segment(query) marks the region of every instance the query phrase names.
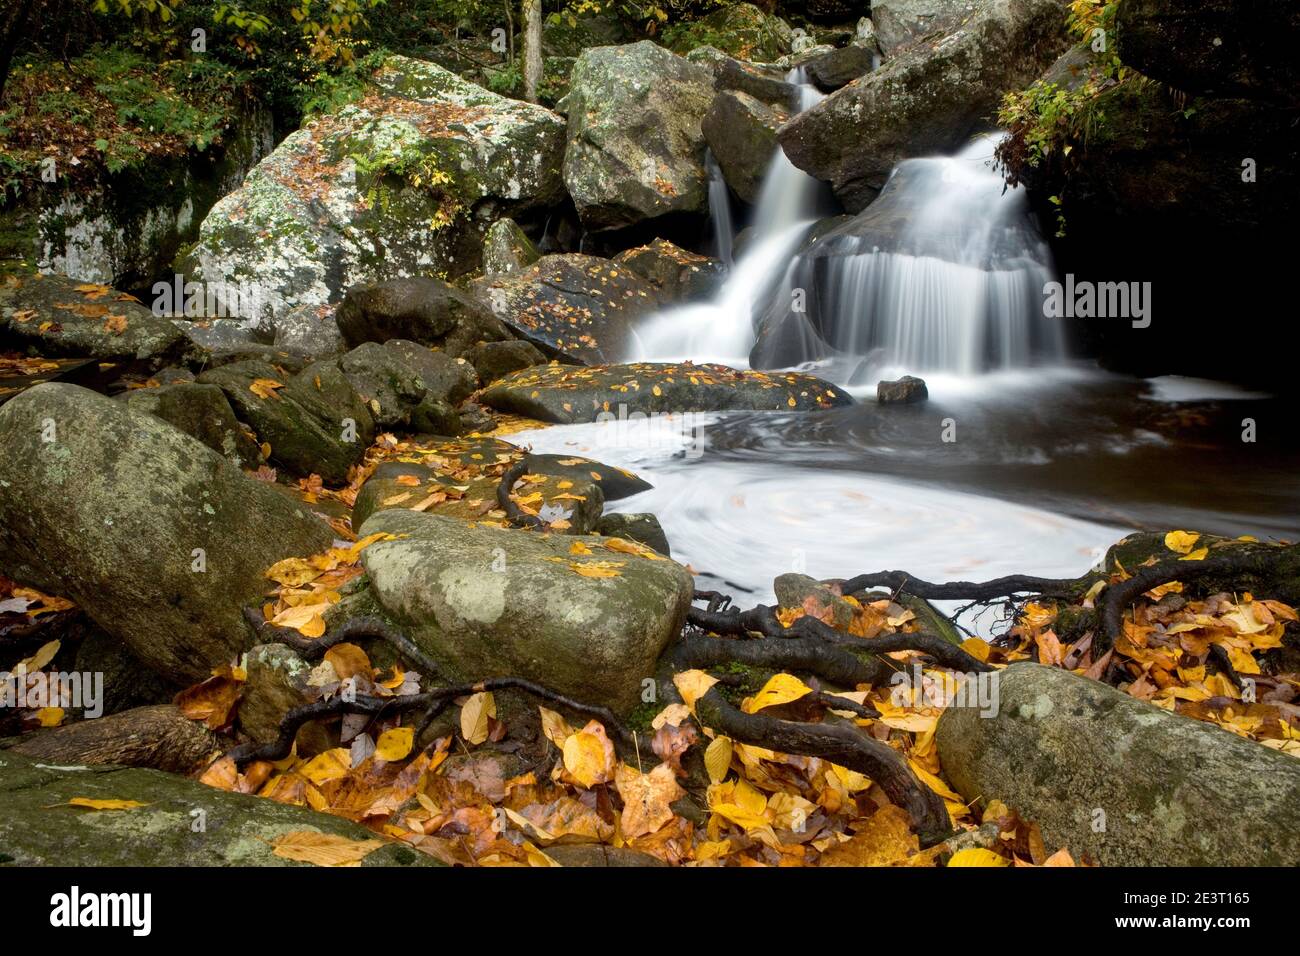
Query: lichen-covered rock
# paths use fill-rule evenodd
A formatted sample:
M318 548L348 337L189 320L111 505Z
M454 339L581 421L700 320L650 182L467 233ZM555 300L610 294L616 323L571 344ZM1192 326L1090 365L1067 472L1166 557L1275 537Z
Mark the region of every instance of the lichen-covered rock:
M485 234L482 257L483 274L489 276L520 271L537 261L542 254L514 221L508 218L498 220L490 226Z
M629 45L585 50L574 67L565 103L569 120L563 168L564 180L584 225L595 230L620 228L672 213L704 213L707 209L707 173L704 163L704 142L700 124L712 101L713 79L708 69L677 56L648 40Z
M522 272L480 278L472 284L473 293L518 334L546 350L587 364L615 361L630 353L637 319L659 307L660 301L653 287L637 273L607 259L578 254L547 255Z
M334 305L301 305L276 318L273 343L276 348L301 354L312 360L337 356L346 349L335 315L336 309Z
M295 376L287 377L271 364L254 360L231 363L202 373L197 381L220 386L241 420L252 426L261 441L271 444L270 459L298 476L317 474L328 484L346 483L349 469L359 461L375 435L372 412L336 364L325 360L308 366Z
M1115 10L1115 36L1120 60L1146 76L1165 82L1184 92L1217 96L1257 98L1294 104L1300 97L1300 72L1294 55L1300 40L1300 7L1289 0L1127 0Z
M744 92L727 91L719 93L702 126L706 140L722 171L728 186L745 202L752 204L757 202L763 181L778 144L777 131L790 117L789 111L766 104Z
M242 186L216 204L201 226L199 241L186 260L192 279L250 284L257 314L240 317L268 323L295 305L333 303L354 283L413 274L462 274L477 267L484 228L498 216L554 203L563 193L559 170L564 137L564 120L542 107L498 96L431 63L392 55L374 75L364 98L316 120L290 135L248 175Z
M625 266L645 279L657 292L663 303L675 303L707 298L718 288L724 275L722 263L717 259L692 253L666 240L657 238L649 244L620 252L613 258L615 263Z
M506 341L482 343L466 351L464 358L474 366L481 384L485 385L516 371L546 362L546 357L532 343L519 339Z
M974 10L975 4L970 0L875 0L871 7L871 22L874 26L875 36L882 52L891 56L899 49L927 36L951 29Z
M241 426L222 390L216 386L193 383L176 383L155 388L139 389L126 393L126 404L133 411L154 415L205 444L240 468L256 468L261 462L261 455L254 437Z
M720 91L733 90L746 93L766 104L786 108L796 101L797 88L786 79L788 71L773 65L752 63L735 59L712 47L706 46L694 49L687 57L691 61L705 66L711 70L714 76L715 88Z
M131 295L96 283L80 283L61 275L10 276L0 282L0 345L52 357L69 356L135 362L154 368L182 359L189 350L185 336L167 318L155 315Z
M293 832L314 831L360 841L375 839L375 832L343 818L251 795L224 791L175 774L140 768L47 766L10 752L0 753L0 796L6 811L0 818L0 846L7 862L23 866L93 867L270 866L312 866L275 855L274 840ZM397 843L387 843L363 858L362 866L438 866L433 858ZM68 805L73 798L136 801L142 805L126 810L97 812ZM205 825L197 829L198 810Z
M853 621L855 614L854 606L844 599L838 588L818 581L805 574L795 573L785 573L774 578L774 592L779 605L784 608L800 609L840 630L847 630Z
M1172 713L1061 669L1022 661L999 672L997 690L986 707L949 707L939 720L936 737L941 765L951 784L969 800L1000 800L1039 826L1049 847L1065 847L1077 858L1084 854L1107 866L1295 866L1300 864L1300 761L1207 723Z
M727 4L699 19L670 29L666 34L668 45L676 52L684 54L702 45L711 45L734 57L744 60L772 62L793 51L794 33L789 25L780 17L766 13L751 3Z
M370 409L376 425L381 428L405 428L413 425L413 417L424 402L429 401L455 406L473 392L477 384L477 375L469 362L403 339L392 339L382 344L368 342L347 353L338 362L340 369Z
M287 646L282 644L259 644L249 649L244 658L246 676L237 713L239 728L255 741L268 742L278 739L280 723L289 710L319 700L318 689L308 684L313 666ZM338 728L329 726L328 722L309 721L300 728L295 739L298 754L307 758L339 745Z
M451 673L467 679L506 674L524 676L579 699L625 711L635 706L662 650L678 634L693 592L692 576L676 563L606 549L601 537L572 537L469 525L451 518L403 511L384 511L371 517L361 528L362 535L383 531L402 537L370 545L362 559L375 596L384 609L407 628L409 636ZM570 548L576 540L592 551L592 556L574 555ZM610 576L586 576L583 570L618 573Z
M456 358L478 343L506 340L511 337L505 326L474 298L438 279L430 277L406 277L355 286L349 289L338 311L337 319L340 330L349 345L356 346L366 342L384 342L396 338L410 340L428 346L437 347Z
M239 608L259 601L268 586L263 571L280 558L314 553L328 547L335 536L329 526L292 499L244 474L205 445L153 416L132 412L122 404L77 386L49 383L32 388L0 409L0 527L0 567L7 576L73 599L101 628L122 640L144 664L173 680L199 680L242 648L247 632Z
M854 213L869 204L883 187L892 169L903 159L953 151L994 114L1004 93L1029 85L1068 45L1062 0L971 0L974 11L937 43L911 45L876 70L848 84L786 124L779 133L781 145L794 165L831 184L843 204Z
M513 373L482 392L481 400L495 409L555 423L568 424L598 421L603 416L616 418L636 413L676 413L733 410L810 410L853 404L853 399L837 386L803 373L742 371L719 365L637 363L580 368L549 365Z

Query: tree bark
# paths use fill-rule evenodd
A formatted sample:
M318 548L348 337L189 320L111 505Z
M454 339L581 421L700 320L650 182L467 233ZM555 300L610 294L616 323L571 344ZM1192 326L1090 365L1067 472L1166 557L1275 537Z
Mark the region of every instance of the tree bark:
M59 765L108 764L148 768L183 774L195 769L221 745L221 739L201 723L186 718L176 706L168 704L135 708L108 716L32 733L11 748L13 752L29 758Z
M524 97L530 102L537 102L539 88L543 73L543 67L541 46L542 38L542 13L541 0L522 0L522 11L524 22L523 53L523 65Z

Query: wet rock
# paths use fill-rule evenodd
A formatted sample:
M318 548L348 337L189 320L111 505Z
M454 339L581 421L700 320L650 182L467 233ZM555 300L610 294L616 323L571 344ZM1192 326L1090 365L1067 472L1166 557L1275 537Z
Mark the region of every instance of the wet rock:
M881 404L910 404L922 402L928 400L928 390L925 381L913 376L905 376L895 381L880 381L877 385L877 401Z
M249 174L240 187L215 205L202 224L199 241L185 260L186 272L198 281L244 282L251 305L240 296L238 317L273 323L293 306L333 303L352 285L403 275L441 273L455 277L478 267L484 229L498 217L554 204L563 194L560 167L565 135L563 119L542 107L499 96L429 62L391 55L373 75L362 99L313 120L289 136Z
M530 473L549 475L561 479L594 481L601 490L605 501L617 500L651 489L652 485L633 473L598 461L582 457L548 454L528 454L528 469Z
M0 459L0 563L4 574L71 598L105 631L123 641L145 665L173 680L199 680L243 647L247 632L239 608L259 601L266 589L265 569L283 557L316 553L333 541L333 530L304 507L266 485L248 478L216 452L159 419L130 411L120 403L75 386L52 383L33 388L0 407L0 438L8 453Z
M1120 59L1144 75L1164 82L1184 92L1221 97L1242 97L1294 103L1300 100L1300 72L1294 54L1300 39L1300 8L1286 0L1128 0L1115 11L1115 33Z
M969 800L1000 800L1040 827L1047 846L1068 848L1076 859L1085 854L1106 866L1294 866L1300 862L1300 761L1209 724L1169 712L1104 685L1058 669L1022 661L1002 670L991 708L949 706L939 721L936 737L941 765L956 790Z
M483 274L489 276L517 272L536 262L541 255L533 243L513 220L504 217L491 225L485 234L483 250Z
M0 282L0 346L52 357L66 356L138 362L152 369L180 360L188 352L186 339L167 318L156 316L133 297L96 283L80 283L59 275L11 276Z
M649 244L620 252L612 261L632 270L652 285L663 303L672 303L706 298L716 290L723 277L722 264L716 259L691 253L666 240L656 239Z
M518 334L547 351L587 364L615 361L631 350L636 320L660 306L655 289L638 274L607 259L577 254L548 255L522 272L479 279L472 286L475 295Z
M219 387L189 382L181 382L156 388L140 389L126 393L126 404L132 411L153 415L200 441L240 468L257 468L262 459L258 445L254 438L237 420L225 395Z
M679 632L694 588L691 576L676 563L606 550L600 537L547 536L518 530L473 526L438 515L386 510L370 518L361 528L362 536L381 531L405 537L375 543L365 550L362 560L378 603L408 628L409 636L451 673L467 678L504 674L518 674L580 699L626 711L635 706L662 650ZM572 570L604 560L619 562L617 577L587 577ZM571 553L571 545L579 540L593 552L591 558Z
M1062 4L1057 0L977 0L974 11L939 43L909 46L876 70L852 82L784 125L778 138L793 164L830 184L849 211L857 212L869 204L883 187L892 169L905 158L951 152L960 146L995 113L1004 93L1026 87L1068 46Z
M455 358L481 342L508 340L510 336L503 324L471 296L438 279L430 277L409 277L353 286L338 309L338 326L350 346L399 338L442 349Z
M331 484L346 483L350 467L359 461L375 435L371 411L336 364L324 361L312 364L295 376L286 377L273 366L263 362L243 361L212 369L199 376L199 383L219 385L241 419L251 425L261 441L271 444L270 460L303 477L315 473Z
M551 422L567 424L619 418L638 413L678 413L729 410L807 410L853 404L852 398L834 385L801 373L767 373L737 370L718 365L639 363L581 368L552 365L519 371L492 385L481 394L482 401L499 410Z
M274 855L273 841L284 834L307 830L342 836L355 841L374 839L374 832L342 818L256 796L226 792L174 774L146 769L114 767L47 767L12 753L0 753L0 796L7 810L0 820L0 845L6 861L22 866L96 867L109 866L309 866ZM438 866L431 857L395 843L387 843L362 859L362 866ZM127 810L97 812L66 805L75 797L112 800L135 800L144 805ZM196 811L201 811L204 828L195 830Z
M464 356L473 366L481 383L485 385L516 371L546 362L546 356L531 343L523 340L510 340L506 341L482 343L467 350Z
M575 64L565 102L569 121L564 162L564 180L584 225L593 230L620 228L673 213L704 213L707 209L707 173L704 163L704 143L700 125L713 97L713 79L708 69L676 56L649 40L624 46L595 48L584 51Z
M551 845L544 850L545 854L562 866L569 867L668 867L668 863L647 853L625 847L621 848L600 844Z
M736 91L745 93L770 106L788 108L796 99L796 87L785 79L787 71L773 65L755 64L735 59L712 47L698 47L690 53L687 58L707 67L713 72L715 87L718 91Z
M649 513L613 513L603 516L595 528L603 536L616 537L639 542L648 546L665 556L671 556L668 539L656 516Z
M745 202L755 205L768 168L778 144L777 131L789 118L788 110L771 107L744 92L722 92L716 98L702 125L706 140L718 162L728 186Z

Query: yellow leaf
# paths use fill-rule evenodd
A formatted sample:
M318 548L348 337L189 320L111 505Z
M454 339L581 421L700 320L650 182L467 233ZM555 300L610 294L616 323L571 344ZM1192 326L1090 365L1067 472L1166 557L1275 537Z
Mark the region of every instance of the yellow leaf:
M591 550L586 544L581 541L575 540L570 546L569 553L575 555L589 556L593 554Z
M970 847L960 850L951 857L947 865L949 867L1004 867L1009 865L1009 861L1004 857L988 849Z
M1181 554L1187 554L1192 548L1200 537L1199 533L1176 530L1166 534L1164 541L1165 545L1168 549Z
M539 706L542 728L546 738L562 750L566 740L575 733L563 716L556 712L547 708Z
M47 728L59 726L63 721L65 714L64 708L58 707L46 707L38 710L36 715L41 727Z
M267 578L287 587L300 587L314 580L321 575L322 571L306 559L293 557L284 559L271 566L266 573Z
M258 378L253 381L249 386L249 390L259 397L265 399L278 398L276 390L284 387L284 383L272 379Z
M733 747L731 739L724 736L719 736L712 741L706 749L704 756L704 762L711 781L715 783L720 783L725 779L730 767Z
M593 720L581 731L570 736L563 745L563 760L566 771L582 786L587 789L611 779L616 761L612 744L606 735L603 726Z
M752 714L764 708L781 705L801 698L810 693L811 689L796 677L782 673L771 677L757 695L744 701L741 708L744 713Z
M299 862L306 862L321 866L359 866L364 858L384 845L382 840L354 840L341 836L313 831L296 831L281 835L272 842L274 855Z
M60 648L61 644L59 640L53 640L43 645L30 657L25 659L15 666L13 673L20 675L33 673L42 669L53 660Z
M390 762L401 760L408 756L413 746L414 740L414 727L399 727L384 731L377 742L374 755L380 759Z
M1183 555L1184 556L1178 559L1181 561L1200 561L1205 559L1208 554L1208 548L1202 547Z
M462 707L460 717L461 733L466 742L477 745L487 741L489 734L489 719L496 716L496 708L493 696L489 691L473 694Z
M127 810L147 806L148 804L139 801L118 799L100 799L81 797L73 797L66 805L96 810Z
M686 704L694 711L696 701L706 693L718 680L702 670L690 670L674 674L673 679L674 684Z
M346 777L350 771L351 756L349 749L340 747L328 750L316 756L298 771L313 784L319 785Z
M589 578L611 578L621 576L619 568L623 566L623 562L610 562L598 561L596 562L569 562L569 569L580 575Z

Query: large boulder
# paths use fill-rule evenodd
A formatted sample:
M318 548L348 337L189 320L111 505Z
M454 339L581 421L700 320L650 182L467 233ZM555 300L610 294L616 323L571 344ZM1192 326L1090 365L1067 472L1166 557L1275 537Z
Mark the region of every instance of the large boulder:
M994 115L1004 93L1022 88L1039 75L1067 46L1064 4L1059 0L972 0L974 12L936 45L913 45L872 73L862 76L791 120L780 130L780 143L793 164L830 184L849 211L859 211L874 199L897 164L906 158L954 151Z
M364 551L362 560L378 604L406 628L408 635L450 672L466 680L508 674L528 678L581 700L627 712L641 700L643 682L652 678L659 653L679 634L694 589L690 573L673 562L606 550L600 537L547 536L518 530L473 526L444 516L393 510L376 513L360 528L362 536L386 531L399 539L377 542ZM574 542L581 542L594 554L590 557L573 554ZM617 571L613 576L587 576L582 569Z
M224 393L217 386L186 382L178 382L154 388L137 389L125 394L128 407L133 411L154 415L196 439L221 454L239 468L254 468L262 462L259 448L252 435L240 425Z
M603 258L577 254L559 254L542 257L534 265L518 272L484 277L473 282L473 291L503 323L550 354L589 364L616 361L630 353L634 340L636 320L661 305L656 290L635 271Z
M392 339L382 344L368 342L347 353L337 362L344 376L369 407L376 425L381 428L413 428L418 431L426 430L430 419L426 412L431 405L435 406L435 420L441 419L474 391L477 385L477 376L473 366L464 358L456 358L406 340Z
M319 361L293 376L284 376L276 367L258 360L245 360L205 371L198 379L199 383L219 385L241 419L253 427L260 440L271 445L270 459L298 476L317 474L328 484L347 483L349 469L359 461L374 437L374 420L371 410L335 362Z
M728 3L700 19L680 24L665 31L665 40L675 52L685 54L702 45L709 45L717 48L729 55L744 60L772 62L792 52L795 34L789 25L781 18L767 13L750 3Z
M718 94L702 125L705 138L721 169L728 186L744 201L751 204L757 203L763 181L778 145L777 130L791 117L788 110L771 106L744 92L725 91Z
M972 11L975 5L971 0L875 0L871 6L871 21L875 29L876 40L883 54L891 56L898 50L920 39L951 29Z
M350 288L338 310L337 322L344 338L351 346L400 338L439 348L456 358L478 343L510 339L510 334L500 320L471 296L434 277L405 277L360 285Z
M1186 92L1215 96L1256 98L1294 104L1300 99L1300 67L1294 54L1300 43L1300 6L1290 0L1126 0L1116 8L1115 29L1118 52L1124 63L1146 75Z
M707 298L718 288L724 276L722 264L719 260L689 252L666 240L657 238L652 243L619 252L613 259L616 264L627 267L651 284L665 304Z
M251 307L240 301L240 318L270 323L295 305L333 303L354 283L410 274L463 274L477 267L484 229L497 217L552 204L564 194L559 172L564 136L564 120L542 107L503 97L468 82L431 63L392 55L373 76L363 99L317 119L290 135L248 175L242 186L216 204L202 225L199 242L185 260L193 279L246 284Z
M565 100L569 122L563 168L564 181L585 226L597 230L620 228L673 213L704 213L708 207L704 141L700 124L713 99L713 78L710 71L646 40L631 45L588 49L578 59L571 76L571 90Z
M735 59L712 47L697 47L687 58L710 69L714 76L715 88L719 91L733 90L745 93L769 105L788 107L796 101L797 88L787 80L787 71L773 65L751 63Z
M314 553L327 547L335 537L330 527L288 496L246 476L215 451L151 415L138 414L112 400L77 386L49 383L31 389L0 408L0 442L7 451L0 459L0 568L7 576L71 598L103 629L123 641L144 664L174 680L197 680L242 649L247 632L240 607L260 600L268 585L263 572L282 557Z
M76 282L64 276L35 274L9 277L0 282L0 347L32 351L48 357L68 356L141 363L153 369L183 357L189 348L185 337L168 318L155 315L132 296L100 284Z
M807 374L790 372L770 373L738 370L718 365L640 363L582 368L554 365L542 366L513 373L482 392L482 402L500 410L554 423L571 424L623 418L635 414L701 412L731 410L810 411L854 403L851 397L837 387Z
M274 840L287 834L309 831L360 841L376 839L373 831L344 818L252 795L228 792L176 775L155 770L107 766L50 766L9 752L0 754L0 796L6 811L0 818L0 842L6 862L23 866L92 867L271 866L311 866L275 855ZM362 866L437 866L434 859L393 841L377 848L362 859ZM136 801L141 805L122 810L98 811L68 805L73 798Z
M1300 761L1204 722L1180 716L1068 671L1025 662L1001 670L991 707L950 707L939 720L936 738L942 768L957 791L969 800L1000 800L1040 827L1046 843L1110 866L1295 866L1300 863Z

